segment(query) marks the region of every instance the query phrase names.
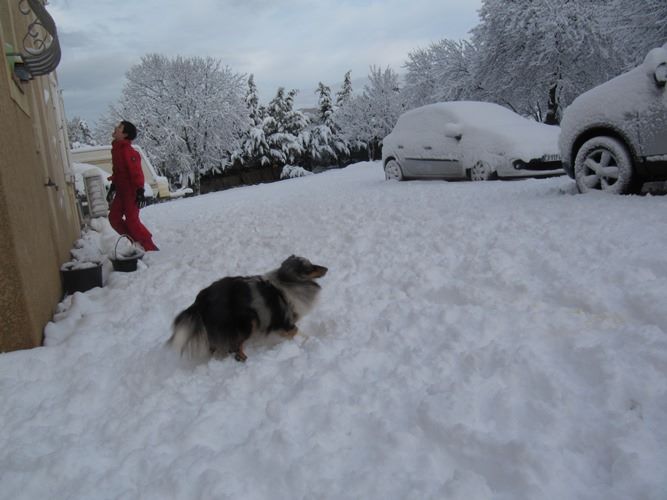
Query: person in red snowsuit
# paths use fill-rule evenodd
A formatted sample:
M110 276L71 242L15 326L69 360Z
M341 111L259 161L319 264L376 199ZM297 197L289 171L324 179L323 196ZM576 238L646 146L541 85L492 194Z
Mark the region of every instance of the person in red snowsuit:
M109 221L114 230L122 235L127 235L143 247L147 251L154 251L158 250L152 239L152 235L139 219L139 210L141 205L145 204L144 185L144 177L139 153L131 146L137 134L136 127L128 121L121 121L113 130L112 155L113 174L109 178L112 182L107 199L112 199L109 215Z

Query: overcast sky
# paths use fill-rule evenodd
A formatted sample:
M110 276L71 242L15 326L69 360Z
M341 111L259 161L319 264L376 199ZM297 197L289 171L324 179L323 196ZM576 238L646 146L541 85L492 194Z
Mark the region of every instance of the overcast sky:
M314 90L320 80L334 88L340 85L346 71L351 69L355 90L361 90L370 65L388 66L401 73L409 52L444 38L460 39L469 37L469 32L477 23L481 0L191 0L50 0L47 8L56 21L63 57L57 71L68 117L80 116L92 123L118 99L125 80L125 72L145 54L155 52L170 56L210 56L220 59L235 72L255 75L262 103L266 103L280 86L299 89L296 103L298 107L316 105Z

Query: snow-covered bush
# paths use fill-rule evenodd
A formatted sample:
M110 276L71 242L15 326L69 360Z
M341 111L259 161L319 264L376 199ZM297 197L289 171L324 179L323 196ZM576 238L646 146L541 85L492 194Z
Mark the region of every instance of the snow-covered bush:
M299 166L289 165L285 165L281 172L280 178L283 179L302 177L310 175L313 175L313 173Z

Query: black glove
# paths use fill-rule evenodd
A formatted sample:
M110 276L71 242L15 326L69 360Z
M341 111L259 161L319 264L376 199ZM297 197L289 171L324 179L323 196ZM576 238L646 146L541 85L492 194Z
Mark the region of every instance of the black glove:
M144 192L144 188L138 188L136 192L136 198L135 200L138 207L141 208L145 207L147 203L146 198Z
M111 183L108 191L106 197L106 201L110 204L114 198L116 189L115 185L112 183Z

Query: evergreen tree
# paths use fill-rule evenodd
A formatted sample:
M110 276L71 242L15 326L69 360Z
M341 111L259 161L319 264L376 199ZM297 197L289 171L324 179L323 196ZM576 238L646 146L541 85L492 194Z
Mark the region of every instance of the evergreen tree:
M310 132L310 138L308 148L309 158L311 162L324 166L332 165L345 155L349 155L349 149L344 141L338 137L336 125L333 118L334 112L332 100L330 95L331 91L329 87L320 82L316 91L319 95L318 101L319 109L318 115L320 123L313 127Z
M300 112L293 110L293 101L297 91L293 90L286 95L284 87L280 87L277 91L276 95L269 103L267 107L267 114L263 122L263 127L270 152L271 161L276 164L283 165L296 160L303 154L303 140L298 135L307 122L305 116Z
M327 86L320 82L319 81L318 88L314 93L319 94L318 100L319 114L319 120L321 124L325 124L330 125L333 112L333 104L331 98L331 88Z
M259 105L259 100L257 91L257 87L254 80L254 76L252 73L248 79L248 89L245 98L245 102L249 112L249 117L251 126L256 126L261 124L263 118L262 113L264 110Z
M351 70L348 70L344 76L344 80L342 86L340 90L336 95L336 106L338 107L342 106L350 100L352 93Z
M266 139L263 123L265 113L265 109L259 105L257 90L253 75L250 75L247 82L248 88L245 98L250 126L244 136L240 152L236 152L233 156L233 160L238 160L246 166L266 165L270 163L270 148Z
M331 118L332 124L332 130L334 130L342 146L338 156L338 162L344 164L348 163L354 152L359 152L366 149L366 144L356 139L349 136L343 128L344 124L347 120L347 116L353 97L353 91L351 79L351 71L349 70L345 73L342 86L336 95L336 105Z
M298 91L296 89L292 89L287 95L285 100L286 104L285 109L284 128L286 132L298 138L302 135L309 123L308 118L300 111L294 109L294 99Z

